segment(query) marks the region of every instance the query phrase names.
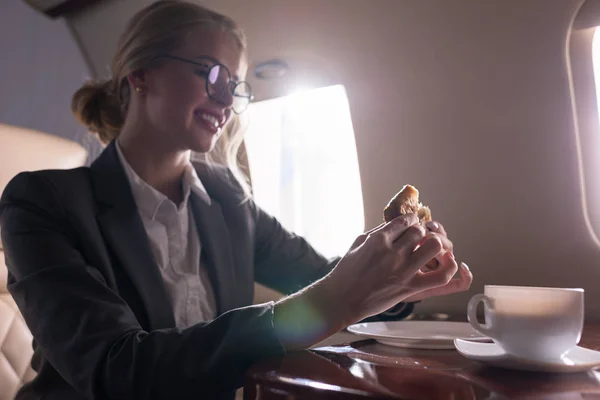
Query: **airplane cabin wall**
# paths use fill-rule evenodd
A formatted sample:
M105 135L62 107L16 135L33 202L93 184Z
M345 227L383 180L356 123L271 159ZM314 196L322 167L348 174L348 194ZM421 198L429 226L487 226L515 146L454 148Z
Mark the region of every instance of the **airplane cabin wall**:
M94 159L101 150L101 146L97 142L72 116L70 105L72 94L90 74L65 21L49 19L33 9L23 1L0 2L0 53L2 57L0 64L0 122L6 124L38 130L79 142L87 150L90 159Z
M280 82L254 82L259 100L283 94L292 87L344 83L348 94L357 144L365 206L365 226L369 228L381 223L383 206L407 182L420 189L423 202L431 207L434 218L444 224L455 244L457 258L467 261L476 277L470 292L420 302L418 311L464 313L468 298L488 284L566 287L583 287L586 291L586 318L600 320L600 251L586 227L580 194L578 161L566 55L570 26L583 0L495 0L369 0L308 0L293 2L273 0L213 0L201 2L236 19L248 34L251 61L280 57L289 60L294 72ZM92 63L92 68L103 76L123 21L149 1L110 2L69 20ZM107 30L109 21L118 23Z

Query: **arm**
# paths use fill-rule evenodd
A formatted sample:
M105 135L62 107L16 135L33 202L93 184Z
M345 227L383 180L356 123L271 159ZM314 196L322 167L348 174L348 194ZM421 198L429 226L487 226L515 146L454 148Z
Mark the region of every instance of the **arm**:
M276 219L265 212L250 199L249 204L255 223L256 246L255 255L255 273L257 282L285 294L291 294L320 279L329 273L339 261L339 257L328 260L316 251L305 239L286 230ZM414 303L408 302L401 302L384 312L364 321L400 320L409 315L414 307Z
M273 331L273 303L233 310L206 324L199 324L184 330L172 329L149 332L143 330L132 311L116 291L107 285L106 279L98 269L88 264L78 249L78 240L75 232L70 231L68 217L59 202L50 183L39 175L24 172L13 179L4 191L0 205L1 231L9 274L8 287L44 356L68 383L89 399L122 398L150 399L155 398L201 398L209 394L232 390L241 385L245 369L262 358L282 354L283 350Z
M303 238L285 229L275 218L268 214L255 204L253 200L249 198L248 202L255 225L255 277L256 281L268 287L288 295L296 292L325 276L333 269L341 257L327 259L319 253Z

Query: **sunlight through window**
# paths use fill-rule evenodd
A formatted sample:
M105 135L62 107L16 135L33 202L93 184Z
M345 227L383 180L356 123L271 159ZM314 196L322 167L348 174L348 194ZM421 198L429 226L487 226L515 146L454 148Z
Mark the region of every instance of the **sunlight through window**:
M250 122L246 135L246 142L255 202L276 218L288 229L306 238L318 251L329 257L344 254L356 236L364 231L364 211L357 155L347 96L343 86L338 85L294 94L286 97L255 103L248 110Z
M571 69L576 68L571 80L572 104L576 119L576 134L579 168L581 198L585 221L590 234L596 244L600 245L599 227L600 215L597 205L600 204L600 187L598 180L590 177L595 177L600 169L598 154L600 139L598 135L600 126L600 26L593 31L591 53L593 72L593 81L588 77L589 53L584 54L576 52L570 54L571 60ZM590 120L591 114L588 110L592 107L589 90L594 90L596 99L596 121ZM571 35L571 48L576 49L580 46L573 45L573 40L583 36L577 35ZM584 73L578 61L585 60L585 71ZM576 99L579 103L581 111L577 112ZM586 39L586 44L589 39L589 35ZM579 87L578 81L582 81ZM579 43L579 38L575 44Z
M596 84L596 90L597 102L600 116L600 28L596 28L594 34L592 45L592 58L593 62L594 76Z

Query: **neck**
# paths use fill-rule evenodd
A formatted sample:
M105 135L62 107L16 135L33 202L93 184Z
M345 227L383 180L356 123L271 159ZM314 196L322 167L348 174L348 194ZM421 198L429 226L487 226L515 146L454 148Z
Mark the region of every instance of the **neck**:
M189 165L191 151L185 150L167 149L164 145L153 139L161 136L160 134L150 135L150 131L141 127L124 126L118 138L119 145L127 161L140 178L173 201L176 205L182 201L182 178L185 168Z

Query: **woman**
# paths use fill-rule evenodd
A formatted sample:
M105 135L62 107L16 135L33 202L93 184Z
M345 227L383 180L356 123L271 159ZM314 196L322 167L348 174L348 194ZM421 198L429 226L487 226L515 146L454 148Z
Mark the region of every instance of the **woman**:
M231 19L183 1L159 1L136 13L121 38L112 65L112 80L87 84L73 95L73 109L76 116L108 146L90 168L21 173L5 188L0 205L2 234L9 273L9 289L34 336L36 378L19 392L17 399L232 398L234 390L242 384L243 371L261 359L308 347L353 323L382 312L399 303L468 289L472 277L465 265L459 268L452 254L452 246L440 224L433 223L428 234L413 215L405 215L360 236L342 259L328 262L304 240L284 230L278 222L255 205L233 169L189 161L191 151L208 154L220 139L224 148L237 140L232 134L219 139L235 113L243 113L252 95L243 80L247 66L244 36ZM291 295L277 302L252 306L254 280ZM435 271L421 272L421 268L434 257L441 263Z

